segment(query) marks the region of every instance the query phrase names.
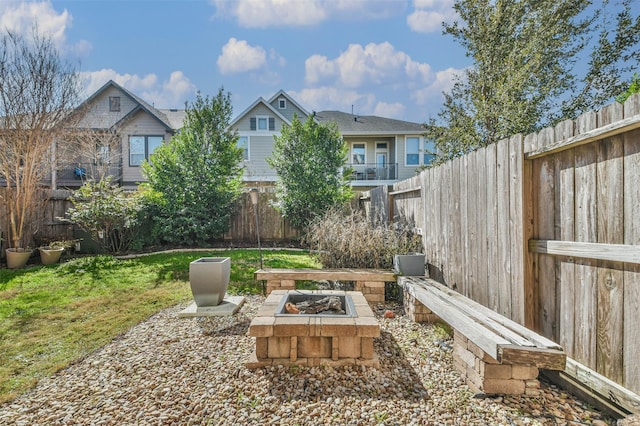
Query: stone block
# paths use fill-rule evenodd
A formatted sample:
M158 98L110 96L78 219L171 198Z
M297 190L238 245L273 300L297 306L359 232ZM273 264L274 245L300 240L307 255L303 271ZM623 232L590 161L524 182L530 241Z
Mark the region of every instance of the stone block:
M340 338L341 337L336 336L332 337L332 352L331 356L332 360L337 361L339 358L339 354Z
M539 369L534 365L513 365L512 368L513 369L512 378L516 379L525 380L530 380L538 378Z
M379 369L380 367L380 363L379 359L376 357L373 359L365 359L359 358L355 360L355 364L358 365Z
M364 337L380 337L380 326L377 320L373 317L359 317L355 319L356 331L357 336Z
M255 354L258 359L264 359L268 358L268 338L266 337L256 337L255 341L256 351L255 349Z
M273 361L274 360L268 359L260 359L260 360L257 358L255 353L252 353L249 358L249 359L245 364L246 368L250 369L254 369L266 367L272 365Z
M364 283L364 287L382 289L384 290L385 286L385 284L384 282L374 281L365 281Z
M298 356L301 358L330 358L331 356L332 343L330 337L298 337Z
M273 335L273 327L275 319L274 317L260 316L256 316L251 322L249 328L249 336L258 337L268 337Z
M268 337L268 358L290 358L290 337Z
M490 364L482 362L481 361L479 374L485 379L508 379L512 378L512 366L507 364Z
M488 394L498 394L517 395L521 395L525 393L525 382L521 380L509 379L484 379L482 390Z
M354 318L321 318L321 336L356 336L356 324Z
M258 310L254 318L261 317L269 316L273 317L274 313L278 306L278 302L274 303L267 303L265 302Z
M382 303L385 301L385 297L384 293L379 294L375 294L371 293L372 294L366 294L365 296L369 304Z
M475 368L475 358L474 354L470 352L461 345L454 342L453 353L454 359L458 358L468 366L468 367Z
M298 350L297 343L298 337L295 336L290 338L290 353L289 357L292 362L296 361L298 357Z
M286 290L291 290L295 289L296 283L296 281L294 280L281 280L280 283L280 288Z
M309 336L309 317L297 316L283 316L275 318L273 336Z
M356 358L360 357L361 353L361 339L356 336L352 337L339 337L339 347L338 356L340 359L345 358Z
M375 354L374 350L373 339L372 337L361 337L360 340L361 353L360 357L366 359L370 359L374 358Z

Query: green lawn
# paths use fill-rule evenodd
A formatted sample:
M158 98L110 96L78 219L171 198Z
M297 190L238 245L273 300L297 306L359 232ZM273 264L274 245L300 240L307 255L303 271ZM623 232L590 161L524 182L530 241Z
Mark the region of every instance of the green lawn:
M253 279L253 272L260 267L258 250L213 250L209 252L187 252L150 255L128 260L118 260L109 256L83 257L53 266L31 266L21 270L0 269L0 403L11 399L33 386L41 378L49 375L105 344L115 337L159 310L191 299L188 278L189 263L199 257L222 256L231 258L231 280L228 293L238 294L261 293L263 287ZM264 267L299 268L320 266L309 254L304 252L282 250L278 251L263 251Z

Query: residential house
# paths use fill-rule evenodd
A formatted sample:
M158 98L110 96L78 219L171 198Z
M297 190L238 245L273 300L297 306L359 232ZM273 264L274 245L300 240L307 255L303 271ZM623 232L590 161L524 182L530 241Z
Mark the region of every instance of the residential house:
M373 116L361 116L335 111L309 112L287 93L281 90L267 100L260 97L234 119L229 125L239 134L238 145L244 149L245 182L267 185L277 180L276 172L267 164L266 159L272 155L275 135L279 135L283 127L291 124L294 116L304 121L311 116L320 122L335 122L349 148L349 166L353 169L352 185L360 189L390 184L414 175L417 168L431 161L433 148L426 143L421 124ZM148 160L154 149L169 140L183 125L186 111L174 109L158 109L113 81L109 81L86 100L77 111L82 117L77 128L89 132L95 140L93 152L60 149L58 154L59 162L58 170L52 176L52 187L79 187L86 178L99 178L109 175L125 187L135 188L144 178L140 166L144 160ZM72 143L63 143L58 146L79 146Z
M230 125L240 135L239 144L244 149L245 167L245 182L274 182L277 177L274 170L269 167L266 160L272 154L274 143L274 136L279 134L283 126L290 125L295 114L303 122L310 116L323 123L335 122L349 149L348 165L353 169L352 186L361 188L388 185L412 176L420 166L428 164L432 161L434 148L423 136L424 130L422 124L374 116L362 116L336 111L309 112L285 92L281 90L269 99L259 98L233 120Z

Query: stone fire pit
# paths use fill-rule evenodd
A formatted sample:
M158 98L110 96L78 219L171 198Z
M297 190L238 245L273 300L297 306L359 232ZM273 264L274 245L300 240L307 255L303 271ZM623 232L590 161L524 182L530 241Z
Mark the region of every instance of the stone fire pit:
M288 365L302 365L315 366L327 364L336 366L353 364L379 367L379 361L373 349L373 338L380 336L380 327L367 301L361 292L329 291L273 290L250 324L249 335L256 338L256 350L247 364L247 368L257 368L275 364ZM330 312L318 314L287 314L283 307L288 302L298 303L306 299L316 299L333 295L343 297L345 314Z

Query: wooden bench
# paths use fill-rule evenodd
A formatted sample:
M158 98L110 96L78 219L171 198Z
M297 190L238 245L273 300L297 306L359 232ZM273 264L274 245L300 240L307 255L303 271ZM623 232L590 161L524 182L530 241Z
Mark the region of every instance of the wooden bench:
M396 276L394 272L390 271L374 269L283 269L273 268L257 270L254 274L256 280L266 280L266 294L268 295L274 290L294 290L296 281L355 281L354 291L362 292L369 303L383 303L385 300L385 282L396 282Z
M405 311L414 321L421 322L444 321L454 329L454 363L473 390L488 394L540 395L538 377L539 369L554 370L565 370L566 355L561 347L556 343L431 279L420 277L399 277L398 281L403 289Z

